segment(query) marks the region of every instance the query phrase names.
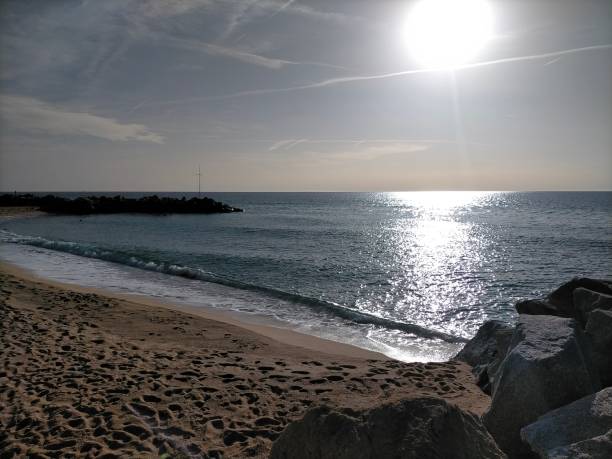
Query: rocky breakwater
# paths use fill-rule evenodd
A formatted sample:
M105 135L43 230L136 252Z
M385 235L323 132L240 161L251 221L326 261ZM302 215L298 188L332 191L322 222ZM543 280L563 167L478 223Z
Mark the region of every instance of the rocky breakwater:
M612 458L612 327L612 282L578 277L562 285L545 298L520 301L515 305L520 317L513 328L498 322L487 322L455 358L472 365L480 386L492 396L491 407L482 420L502 450L511 458Z
M515 305L520 317L514 327L499 321L486 322L455 358L469 364L480 388L492 396L489 410L480 418L438 399L426 398L406 399L359 411L321 406L311 409L302 419L289 424L274 444L271 453L271 459L290 459L459 458L564 459L612 459L612 281L579 278L567 282L544 298L520 301Z
M112 196L96 196L80 197L73 199L52 195L41 196L29 194L18 195L14 194L0 195L0 207L33 207L41 211L55 214L76 215L125 213L164 214L204 214L242 212L242 210L206 197L185 199L185 197L180 198L160 197L154 195L137 198L128 198L120 195Z

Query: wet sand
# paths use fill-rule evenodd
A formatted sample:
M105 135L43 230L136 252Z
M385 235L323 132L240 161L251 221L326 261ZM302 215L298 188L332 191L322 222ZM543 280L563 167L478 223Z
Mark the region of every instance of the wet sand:
M231 317L187 310L138 297L116 295L37 279L5 264L0 264L0 433L0 450L8 457L154 457L222 457L227 458L266 457L275 438L290 421L301 417L309 407L324 403L332 406L362 408L389 401L426 395L441 397L475 414L483 414L490 400L474 383L468 366L461 363L401 363L368 351L272 327L248 325L242 326Z
M37 207L8 207L0 206L0 220L5 219L19 218L40 216L47 214L45 212L39 211Z

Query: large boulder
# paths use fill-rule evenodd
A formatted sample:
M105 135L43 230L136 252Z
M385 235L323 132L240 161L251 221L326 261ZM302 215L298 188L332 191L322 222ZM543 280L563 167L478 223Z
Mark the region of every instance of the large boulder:
M476 334L462 349L453 359L465 362L474 367L481 365L486 365L496 357L497 353L497 348L496 333L501 330L510 330L512 327L501 321L497 320L491 320L484 323L478 330Z
M501 448L511 457L522 457L529 454L527 447L520 440L520 429L533 422L540 416L551 410L555 409L596 391L601 387L591 359L587 351L587 345L583 332L575 320L550 316L539 316L521 315L513 335L509 350L499 370L494 386L491 407L484 417L485 424Z
M551 459L607 459L612 458L612 429L602 435L579 442L566 446L559 447L554 449L549 452L547 457Z
M458 459L487 458L495 459L505 457L478 418L440 399L430 398L419 398L381 406L365 411L335 410L325 406L315 408L306 413L303 419L289 424L272 447L270 459L373 459L384 458L427 459L441 458Z
M598 309L607 310L612 310L612 295L597 292L581 287L573 290L573 303L578 313L579 319L584 326L587 323L589 314L594 310Z
M504 342L503 337L512 333L512 327L502 321L492 320L484 323L479 329L476 334L453 359L467 363L473 367L472 371L476 379L478 384L485 392L490 393L491 382L494 377L494 372L490 375L490 370L496 369L499 364L505 355Z
M599 374L603 386L612 386L612 311L597 309L590 313L586 328L586 336L590 342L594 364Z
M562 317L570 317L579 319L580 315L574 304L574 298L573 294L576 289L583 288L596 292L608 295L612 295L612 281L587 278L575 278L570 281L563 284L552 292L545 299L537 299L523 300L516 303L515 308L519 314L540 315L552 315Z
M519 300L515 305L515 309L519 314L536 315L549 315L565 317L572 317L572 315L560 310L546 299L536 298L538 299L531 299Z
M535 422L521 429L521 437L540 458L565 457L580 457L570 453L580 450L586 451L590 448L598 446L607 448L607 452L612 453L612 441L609 437L605 439L607 433L612 430L612 388L606 388L595 394L590 395L543 415ZM612 454L588 457L612 457Z
M491 361L487 367L487 374L489 382L489 386L486 391L490 396L500 368L510 348L510 347L514 333L514 327L507 329L498 331L495 336L496 340L497 354L495 358Z
M573 307L573 293L576 288L585 288L597 292L612 295L612 281L608 280L585 278L575 278L565 283L548 295L548 299L551 303L564 310L571 310Z

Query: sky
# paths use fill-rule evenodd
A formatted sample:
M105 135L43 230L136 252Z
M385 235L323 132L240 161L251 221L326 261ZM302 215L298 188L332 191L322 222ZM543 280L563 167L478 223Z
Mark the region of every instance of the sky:
M0 190L11 191L196 191L199 165L203 191L388 191L415 190L612 190L612 2L608 0L488 0L493 21L492 34L476 55L456 68L431 68L414 58L408 32L414 1L358 0L202 0L2 1L0 8Z

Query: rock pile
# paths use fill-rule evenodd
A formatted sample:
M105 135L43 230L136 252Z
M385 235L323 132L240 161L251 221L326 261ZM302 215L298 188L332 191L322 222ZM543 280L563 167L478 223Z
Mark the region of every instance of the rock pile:
M612 281L578 278L562 285L545 298L520 301L515 305L520 317L514 327L498 321L486 322L455 358L471 365L479 386L493 397L490 408L481 420L439 399L422 399L406 400L359 412L319 407L310 410L303 419L289 424L273 446L270 459L462 458L559 459L597 459L612 458Z
M39 196L30 194L5 194L0 196L0 207L36 207L41 211L57 214L76 215L127 213L164 214L201 214L243 212L242 210L206 197L200 198L193 197L189 199L184 198L162 197L154 195L137 198L128 198L122 195L110 196L91 196L72 199L54 195Z
M610 458L610 442L612 438L612 388L605 388L599 392L582 398L570 404L552 411L542 416L536 421L521 430L521 438L541 457L595 457Z
M493 459L506 457L499 449L478 418L440 399L432 398L418 398L401 401L358 412L351 410L337 410L322 406L312 409L300 420L289 425L274 444L270 455L270 459L360 459L398 458L406 459L449 458L462 459L485 458Z
M565 283L545 298L520 301L515 305L520 317L513 330L495 322L487 322L455 358L471 364L483 390L489 390L492 396L491 409L484 415L484 423L502 450L511 458L612 458L612 314L612 282L585 278L578 278Z

